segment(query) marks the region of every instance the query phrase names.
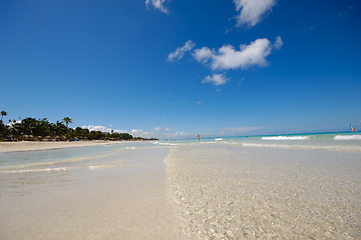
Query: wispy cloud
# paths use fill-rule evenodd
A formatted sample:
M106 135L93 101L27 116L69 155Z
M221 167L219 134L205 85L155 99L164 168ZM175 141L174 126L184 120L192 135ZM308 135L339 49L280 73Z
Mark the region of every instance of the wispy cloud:
M297 27L296 32L305 31L303 32L311 31L315 29L315 26L310 22L300 22Z
M109 128L102 126L88 125L90 126L82 126L83 129L89 129L89 131L94 131L109 132L109 133L113 130L114 133L127 133L127 131L126 130L114 129Z
M236 11L240 11L240 15L236 16L237 22L236 27L243 26L245 25L247 28L251 28L256 25L260 22L272 11L272 7L277 4L276 0L233 0L234 3L236 7Z
M171 127L165 127L164 130L167 131L171 130L173 128Z
M226 82L230 80L231 79L226 78L225 75L221 74L213 74L211 78L211 76L206 76L202 81L202 83L211 83L216 86L225 84Z
M218 70L239 69L237 68L245 69L251 66L257 65L260 66L267 66L266 58L271 52L273 48L278 49L283 45L282 38L278 36L273 46L267 38L265 38L256 40L248 45L244 44L240 44L240 50L238 51L231 45L225 45L218 49L218 51L204 47L194 50L193 56L197 61L209 66L213 70Z
M160 126L152 128L157 131L160 131L161 129L161 127Z
M278 36L277 35L276 40L273 45L274 48L278 50L280 49L283 44L283 42L280 36Z
M164 139L180 138L189 137L194 137L197 135L195 134L190 134L183 132L170 133L164 132L153 131L153 132L146 131L134 129L131 132L132 136L135 137L153 138Z
M175 52L169 53L167 61L173 62L172 61L176 58L181 59L183 57L184 53L191 50L195 45L195 44L192 40L188 40L183 47L178 47Z
M199 104L203 103L200 101L195 102L198 104Z
M238 85L239 86L241 86L242 82L246 79L243 77L240 79L240 81Z
M356 11L354 7L352 6L350 6L346 11L340 12L337 14L337 18L342 19L348 18L351 12L352 13Z
M148 9L150 4L153 5L154 8L159 10L163 12L164 13L169 13L168 9L164 6L164 3L168 1L169 0L146 0L146 6Z

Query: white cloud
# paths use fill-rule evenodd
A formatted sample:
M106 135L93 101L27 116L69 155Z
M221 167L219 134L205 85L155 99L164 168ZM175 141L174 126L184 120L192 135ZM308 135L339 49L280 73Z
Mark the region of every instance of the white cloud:
M160 126L152 128L157 131L160 131L161 129L161 127Z
M171 130L173 128L171 127L165 127L164 130L167 131Z
M7 125L7 126L12 127L16 124L19 123L23 122L20 120L16 120L14 121L10 121Z
M211 83L216 86L225 84L225 83L230 80L228 79L222 74L213 74L212 77L208 76L205 77L202 81L202 83L209 83L207 82Z
M192 40L188 40L183 47L178 47L175 52L169 54L168 57L167 61L173 62L172 61L176 58L181 59L183 57L184 53L191 50L195 45L195 44Z
M199 104L203 103L200 101L195 102L198 104Z
M142 132L142 130L138 130L134 129L130 132L133 134L140 134L138 133Z
M240 51L235 50L235 48L231 45L225 45L218 49L218 51L213 49L211 50L207 47L202 47L204 48L194 50L193 56L197 61L207 65L209 64L208 61L210 61L210 68L213 70L217 70L238 69L238 68L245 69L249 67L254 65L263 66L267 66L266 58L271 52L273 48L279 48L283 44L281 37L277 37L274 45L271 44L269 40L265 38L256 40L248 45L244 44L240 44Z
M132 136L134 137L153 138L157 138L161 140L166 139L174 139L191 138L195 138L197 137L197 133L192 133L190 134L182 131L178 131L174 133L163 132L155 131L150 132L146 131L133 129L131 133ZM219 134L209 133L200 133L201 137L211 136L218 135L230 136L239 134L241 132L246 132L259 129L263 128L261 127L236 127L234 128L224 128ZM164 130L171 130L171 127L165 127Z
M113 130L114 133L128 133L126 132L128 131L124 130L113 129L102 126L88 125L90 126L82 126L83 129L89 129L89 131L94 131L109 132L109 133Z
M208 61L208 59L212 57L213 56L213 52L207 47L203 47L200 49L196 49L194 52L193 57L199 62L204 62L204 63Z
M181 132L177 132L174 134L168 134L171 136L189 136L189 134L187 133Z
M192 134L192 135L187 133L181 132L172 133L160 132L152 131L154 132L147 132L149 131L144 132L143 130L139 130L133 129L131 133L133 137L153 138L164 139L171 139L189 137L196 137L196 134ZM171 127L168 127L169 129L170 131Z
M236 7L236 11L240 11L240 14L236 17L237 21L236 27L246 25L246 27L251 28L256 25L263 20L264 17L271 11L273 6L276 5L276 0L233 0L233 3L234 1Z
M277 35L276 40L273 45L274 48L278 50L280 49L283 44L283 42L280 36L278 36Z
M149 4L152 4L154 8L159 10L163 12L164 13L169 13L168 9L164 6L164 3L168 1L169 0L146 0L146 2L145 2L148 9Z

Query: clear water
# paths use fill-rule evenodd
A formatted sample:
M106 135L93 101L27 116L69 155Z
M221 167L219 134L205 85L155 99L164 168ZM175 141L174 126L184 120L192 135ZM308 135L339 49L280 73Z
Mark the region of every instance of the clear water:
M361 239L361 134L330 133L328 134L311 134L295 135L224 138L179 141L182 146L173 149L166 159L167 171L167 193L180 225L179 229L182 239Z
M0 154L0 226L1 239L190 239L361 239L361 133L329 133L294 135L222 138L174 140L55 150L7 153Z

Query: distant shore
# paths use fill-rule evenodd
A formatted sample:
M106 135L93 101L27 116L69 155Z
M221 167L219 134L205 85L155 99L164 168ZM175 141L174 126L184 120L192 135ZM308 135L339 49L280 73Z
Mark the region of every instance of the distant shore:
M6 152L23 151L45 150L54 149L73 147L82 147L100 145L105 145L121 143L124 141L114 141L100 140L96 140L94 141L71 141L73 142L65 141L57 141L41 142L31 141L9 142L0 142L0 153Z

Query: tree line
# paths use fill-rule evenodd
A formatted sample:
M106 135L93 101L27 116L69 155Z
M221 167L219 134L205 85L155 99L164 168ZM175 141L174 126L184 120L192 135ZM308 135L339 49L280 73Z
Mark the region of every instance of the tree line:
M131 135L127 133L115 133L112 131L111 133L96 131L89 131L89 129L84 129L80 127L72 128L68 127L69 123L72 123L72 119L68 117L54 123L48 121L47 118L39 119L29 117L18 121L10 119L8 124L3 124L3 116L7 115L6 111L1 111L0 130L0 141L17 141L21 140L34 141L60 141L93 140L158 140L154 138L148 139L139 137L135 138Z

